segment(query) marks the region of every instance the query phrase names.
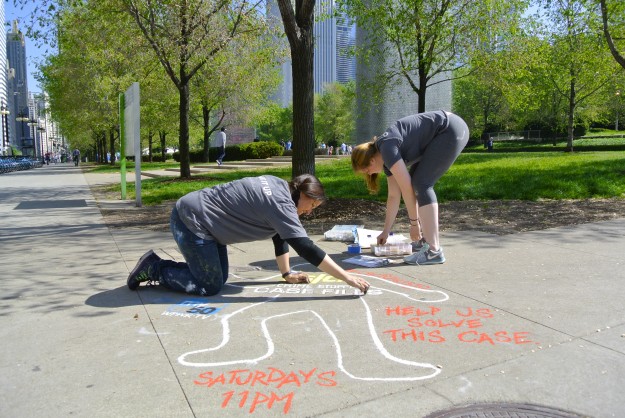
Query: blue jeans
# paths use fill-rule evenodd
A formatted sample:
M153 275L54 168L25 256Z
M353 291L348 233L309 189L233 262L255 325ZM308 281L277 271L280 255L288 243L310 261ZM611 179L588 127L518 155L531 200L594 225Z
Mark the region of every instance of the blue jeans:
M158 265L158 277L160 284L169 289L195 295L210 296L219 293L227 279L229 267L227 252L227 247L213 240L205 240L192 233L180 219L177 209L173 208L170 220L170 227L174 238L186 262L176 262L172 260L161 260Z
M221 146L219 150L219 154L216 160L220 165L223 161L224 156L225 158L225 147L223 146Z

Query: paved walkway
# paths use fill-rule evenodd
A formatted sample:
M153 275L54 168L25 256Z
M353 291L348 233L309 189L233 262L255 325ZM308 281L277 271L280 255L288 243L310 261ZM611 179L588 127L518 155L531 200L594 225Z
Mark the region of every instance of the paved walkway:
M180 257L169 234L136 229L110 230L105 224L87 182L111 181L66 164L0 175L0 256L2 268L2 290L0 322L0 417L213 417L217 416L424 417L434 412L476 403L534 404L592 417L625 417L625 219L500 237L475 232L444 233L442 240L448 261L445 265L424 267L395 264L377 269L355 268L374 285L365 298L294 256L301 269L311 272L312 285L287 285L278 276L270 242L229 246L232 274L224 294L208 298L191 297L154 287L129 292L125 283L128 272L147 248L153 248L162 256ZM347 258L345 244L311 237L338 261Z

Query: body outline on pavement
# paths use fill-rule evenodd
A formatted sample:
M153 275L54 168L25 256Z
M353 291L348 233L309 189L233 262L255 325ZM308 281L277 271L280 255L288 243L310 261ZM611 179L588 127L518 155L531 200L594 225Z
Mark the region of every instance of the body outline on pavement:
M267 346L267 351L263 355L250 359L241 359L217 362L197 362L189 361L186 357L218 351L227 346L230 339L230 325L229 320L234 316L269 302L275 301L281 295L275 295L263 301L248 305L224 316L220 319L222 330L222 340L216 346L187 352L179 356L177 360L179 364L189 367L219 367L238 364L245 364L252 365L257 364L271 357L276 349L266 323L277 318L304 313L310 313L314 315L326 331L334 343L337 367L343 374L354 380L395 382L404 381L414 381L430 379L436 376L442 371L442 367L427 363L418 362L397 357L388 352L376 331L370 307L366 300L367 296L358 297L364 307L368 331L373 344L377 350L386 360L404 365L412 368L432 370L427 374L423 375L387 377L363 376L358 376L346 369L343 363L343 355L339 340L321 314L312 309L300 309L269 316L262 319L260 327ZM415 291L439 294L443 296L436 300L426 300L412 297L406 293L392 290L377 286L371 286L371 290L392 293L418 303L439 303L449 300L449 296L444 291L416 288L393 282L377 276L351 272L352 274L367 278L369 280L379 280L389 285L401 287ZM279 275L273 274L265 278L255 281L264 281L276 279ZM226 286L242 288L247 287L227 283ZM234 274L230 275L236 278L244 278Z

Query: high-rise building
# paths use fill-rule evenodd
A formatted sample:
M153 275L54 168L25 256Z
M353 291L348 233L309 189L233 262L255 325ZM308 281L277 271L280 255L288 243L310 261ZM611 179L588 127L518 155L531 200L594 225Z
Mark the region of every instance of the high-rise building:
M6 48L6 37L0 37L0 122L1 134L0 155L8 155L9 135L8 137L9 131L8 125L9 115L7 85L8 70ZM1 2L0 7L0 21L5 22L5 2Z
M314 43L315 43L313 68L314 76L314 93L322 93L326 84L338 82L347 82L355 78L355 58L348 55L349 49L355 45L355 33L354 26L347 18L339 17L333 17L335 7L334 1L315 2L315 10ZM288 106L292 101L293 92L292 87L292 74L291 61L287 60L282 66L283 81L272 99L284 107ZM281 17L277 3L273 0L269 2L267 15L272 19L275 25L281 25Z
M362 143L370 140L375 136L380 135L389 125L398 119L418 112L418 97L405 79L398 80L383 91L381 97L374 99L372 95L363 90L362 86L369 84L380 73L381 69L398 58L390 55L371 60L369 64L357 62L356 75L357 117L356 122L356 143ZM430 81L431 86L426 91L426 110L444 110L451 111L452 93L450 81L445 81L447 74L439 74ZM371 35L366 29L358 27L356 31L356 46L364 49ZM416 73L413 78L418 79Z
M291 62L289 58L286 61L280 64L281 69L282 81L275 92L271 97L272 100L283 107L288 107L292 101L293 93L293 86ZM282 28L282 20L280 11L278 5L275 0L271 0L267 2L267 17L269 20L271 26L275 28ZM275 42L284 42L285 46L289 44L286 38L276 38Z
M336 66L337 82L342 83L346 83L355 79L356 75L356 58L350 55L350 53L355 46L355 25L351 23L348 17L344 16L337 17L336 34L336 60L337 64Z
M323 93L326 84L340 82L345 83L355 78L355 58L349 55L349 51L355 44L355 28L346 16L330 17L334 15L335 9L333 0L326 2L317 2L315 6L316 23L314 29L315 41L314 64L314 71L315 93Z
M32 123L29 124L29 134L34 139L36 150L34 154L42 158L46 153L59 154L67 154L68 152L66 143L58 128L58 125L51 119L50 114L48 95L45 92L41 93L34 93L30 92L30 113L32 117Z
M26 52L24 34L18 29L18 20L12 21L12 29L6 35L6 54L8 61L8 108L10 113L8 118L9 126L9 137L12 145L21 150L24 155L35 155L35 146L33 138L30 137L28 123L31 118L29 112L29 101L27 81L27 75Z

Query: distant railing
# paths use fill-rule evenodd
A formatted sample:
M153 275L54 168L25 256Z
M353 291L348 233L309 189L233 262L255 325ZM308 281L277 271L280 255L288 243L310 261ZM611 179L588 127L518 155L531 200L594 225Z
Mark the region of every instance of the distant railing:
M492 138L493 141L529 141L542 142L543 138L541 136L541 130L526 130L524 131L517 131L495 132L491 132L486 134L486 138Z

